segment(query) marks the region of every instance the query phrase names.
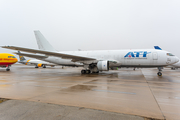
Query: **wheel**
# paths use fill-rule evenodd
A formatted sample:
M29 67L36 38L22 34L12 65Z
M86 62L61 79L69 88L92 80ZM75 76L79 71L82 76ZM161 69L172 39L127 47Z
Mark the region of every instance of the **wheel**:
M10 71L10 69L6 69L6 71Z
M92 72L90 70L86 70L86 74L90 74Z
M38 68L38 66L35 66L35 68Z
M158 76L162 76L162 73L160 72L157 73Z
M85 74L87 72L85 70L81 70L81 74Z
M175 70L175 68L173 67L170 69Z
M43 64L43 68L46 68L45 64L44 66Z
M99 73L99 71L95 71L97 72L91 72L94 73Z

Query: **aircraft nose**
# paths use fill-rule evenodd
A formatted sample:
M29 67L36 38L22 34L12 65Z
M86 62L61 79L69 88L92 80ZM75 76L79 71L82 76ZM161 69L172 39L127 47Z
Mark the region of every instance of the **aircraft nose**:
M19 59L15 58L14 62L15 64L18 60Z
M179 58L177 57L175 57L175 63L179 62Z

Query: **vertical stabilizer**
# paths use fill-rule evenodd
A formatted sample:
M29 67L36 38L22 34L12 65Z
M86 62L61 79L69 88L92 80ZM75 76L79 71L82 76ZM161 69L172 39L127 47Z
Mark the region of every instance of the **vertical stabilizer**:
M39 30L38 30L34 31L34 32L38 46L39 49L42 50L52 51L56 51L52 46L41 33Z
M19 56L20 61L24 61L27 60L23 57L25 56L20 55ZM17 52L20 53L20 51Z
M163 50L158 46L154 46L154 48L158 50Z

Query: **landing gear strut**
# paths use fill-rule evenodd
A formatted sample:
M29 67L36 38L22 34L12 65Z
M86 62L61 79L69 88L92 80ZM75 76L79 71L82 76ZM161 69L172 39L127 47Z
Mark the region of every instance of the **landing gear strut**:
M161 74L162 68L160 67L158 67L159 72L157 74L158 76L162 76L162 72Z
M10 71L10 67L8 66L7 65L6 71Z

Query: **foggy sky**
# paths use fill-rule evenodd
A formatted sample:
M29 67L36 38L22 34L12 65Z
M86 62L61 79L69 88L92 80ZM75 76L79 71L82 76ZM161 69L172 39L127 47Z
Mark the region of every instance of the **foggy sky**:
M38 29L52 45L56 49L60 51L72 51L80 49L85 50L100 50L123 49L140 49L153 48L154 45L158 45L163 49L171 52L180 58L180 0L28 0L0 0L0 46L7 45L13 45L31 48L38 48L33 31ZM12 53L16 51L0 48L0 53Z

